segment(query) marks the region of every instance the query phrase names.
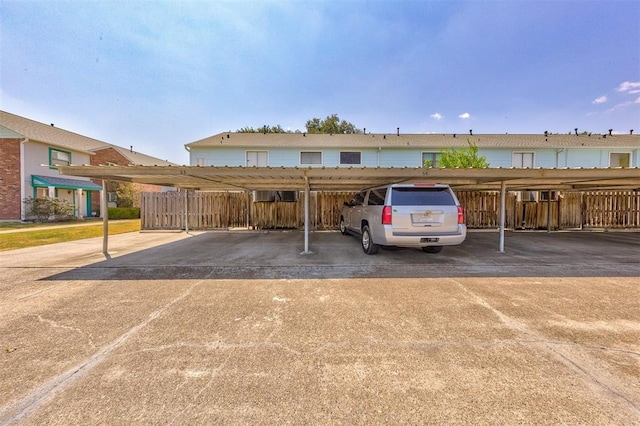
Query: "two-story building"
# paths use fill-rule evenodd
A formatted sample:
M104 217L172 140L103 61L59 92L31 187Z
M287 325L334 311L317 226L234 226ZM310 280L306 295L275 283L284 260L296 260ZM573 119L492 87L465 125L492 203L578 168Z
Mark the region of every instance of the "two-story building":
M28 198L49 197L67 201L74 206L75 216L79 218L91 216L103 211L100 207L100 192L103 188L100 184L83 177L60 176L57 168L61 166L89 164L94 165L106 164L129 165L171 165L172 163L135 152L131 149L127 149L49 125L0 110L0 220L21 220L25 218L24 200ZM156 185L144 187L145 191L159 191L163 189Z
M529 134L400 134L317 134L295 133L221 133L184 145L190 154L190 164L196 166L345 167L422 167L425 163L438 168L438 158L444 150L465 148L471 142L478 147L478 154L485 157L492 168L577 168L640 167L640 137L631 131L627 134Z

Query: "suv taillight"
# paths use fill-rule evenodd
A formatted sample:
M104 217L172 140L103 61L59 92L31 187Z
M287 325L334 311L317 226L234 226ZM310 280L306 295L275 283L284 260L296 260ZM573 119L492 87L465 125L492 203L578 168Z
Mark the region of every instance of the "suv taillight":
M464 220L465 222L463 207L459 206L457 207L458 211L458 224L464 224Z
M391 225L392 223L392 210L391 206L385 206L383 207L382 216L382 224L385 225Z

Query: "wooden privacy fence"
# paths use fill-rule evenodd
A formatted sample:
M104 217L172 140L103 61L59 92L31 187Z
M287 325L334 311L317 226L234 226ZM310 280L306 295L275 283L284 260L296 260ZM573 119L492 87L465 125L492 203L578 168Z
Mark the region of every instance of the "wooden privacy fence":
M304 226L304 193L300 192L294 201L254 202L251 194L242 192L191 192L183 192L143 193L141 204L142 229L149 230L168 229L185 229L185 217L188 218L188 229L225 229L237 227L243 228L274 229L282 228L299 229ZM599 191L595 192L566 192L550 201L518 201L515 193L507 193L506 204L505 227L512 229L557 229L589 227L640 227L640 191ZM456 194L465 210L466 221L468 228L483 228L494 229L499 227L500 196L499 192L457 192ZM354 192L312 192L309 205L310 228L316 230L338 229L340 212L344 202L352 198Z
M295 229L304 227L304 193L300 193L296 200L292 202L277 201L273 202L253 202L251 194L236 192L186 192L174 192L156 193L142 193L141 210L142 229L149 230L168 229L166 230L185 229L185 216L188 217L188 229L224 229L238 227L264 229L291 228ZM337 229L339 224L339 214L344 202L352 199L353 193L349 192L311 192L309 209L310 225L313 229Z
M590 227L621 228L640 227L640 191L601 191L597 192L584 192L583 197L584 225Z

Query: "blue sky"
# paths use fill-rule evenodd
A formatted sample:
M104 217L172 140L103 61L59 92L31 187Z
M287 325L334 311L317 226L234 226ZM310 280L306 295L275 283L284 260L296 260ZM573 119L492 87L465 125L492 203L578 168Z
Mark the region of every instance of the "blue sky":
M115 144L185 165L189 159L183 145L219 132L266 124L303 130L307 119L335 114L370 132L437 133L529 133L587 131L594 133L640 131L640 1L255 1L70 1L0 0L0 109Z

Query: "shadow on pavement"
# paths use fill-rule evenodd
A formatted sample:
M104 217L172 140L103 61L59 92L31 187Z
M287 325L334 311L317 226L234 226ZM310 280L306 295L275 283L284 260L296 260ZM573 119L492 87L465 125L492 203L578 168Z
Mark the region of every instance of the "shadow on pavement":
M342 235L337 232L315 232L310 235L310 254L301 254L304 235L298 231L258 232L207 232L176 242L162 245L113 258L44 278L44 280L158 280L185 279L311 279L346 278L522 277L640 277L640 232L507 232L505 240L505 253L498 253L498 234L494 232L470 232L464 245L446 248L440 254L429 254L413 249L382 249L377 255L369 256L364 254L356 237Z

